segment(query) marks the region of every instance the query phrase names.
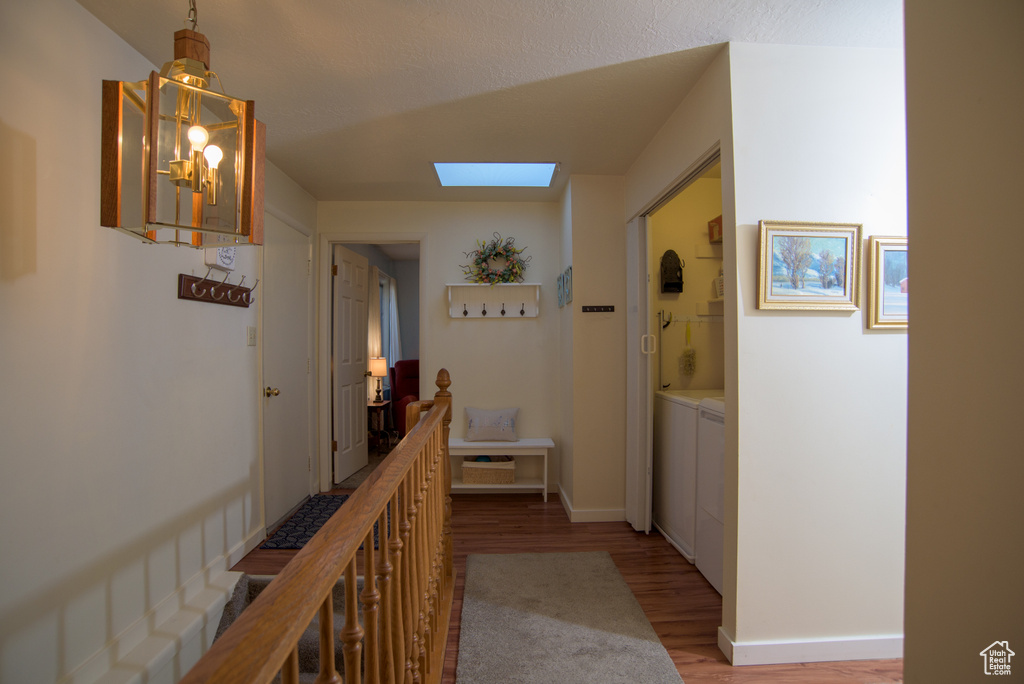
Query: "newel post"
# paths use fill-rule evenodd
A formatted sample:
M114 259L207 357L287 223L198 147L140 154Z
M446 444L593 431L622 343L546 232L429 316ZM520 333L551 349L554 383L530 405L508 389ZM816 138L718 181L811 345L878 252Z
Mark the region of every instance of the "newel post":
M449 373L446 369L442 368L438 372L435 383L439 390L435 394L435 405L443 405L445 408L445 415L443 421L444 449L446 453L448 449L447 441L449 436L450 424L452 416L452 396L448 389L451 385L451 381Z
M445 413L442 422L442 456L444 472L444 515L442 531L445 555L445 583L453 576L453 547L451 523L452 507L451 493L452 467L449 451L449 445L450 425L452 417L452 396L448 389L452 384L448 370L443 368L438 371L436 382L438 389L434 397L435 406L444 406Z

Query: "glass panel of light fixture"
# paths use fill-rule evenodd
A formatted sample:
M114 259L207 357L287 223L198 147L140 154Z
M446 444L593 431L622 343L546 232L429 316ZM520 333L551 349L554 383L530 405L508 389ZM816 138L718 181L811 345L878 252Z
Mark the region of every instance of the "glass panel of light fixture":
M159 150L157 188L157 223L189 230L198 218L201 230L234 234L238 225L237 170L243 147L239 117L244 110L244 102L216 92L195 88L174 80L160 78L159 106L160 116L158 127ZM217 145L224 155L217 167L216 202L211 204L209 200L210 187L204 185L194 192L191 183L176 183L171 180L172 162L191 161L193 157L187 131L194 125L201 125L208 133L207 146ZM194 211L201 216L194 218ZM200 164L204 163L200 153Z
M143 163L143 145L145 121L145 90L142 82L136 83L123 83L121 106L121 130L120 141L122 169L120 187L120 205L121 225L142 232L145 225L142 188L144 168Z

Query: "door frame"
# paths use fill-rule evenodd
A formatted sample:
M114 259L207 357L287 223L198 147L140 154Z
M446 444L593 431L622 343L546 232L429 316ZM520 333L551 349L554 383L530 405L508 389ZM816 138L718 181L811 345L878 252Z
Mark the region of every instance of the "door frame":
M692 163L670 184L627 221L625 228L627 244L627 260L637 260L626 265L630 280L627 284L627 438L626 465L626 518L637 531L649 533L651 526L652 500L653 424L653 393L651 389L651 375L650 356L642 352L646 344L642 338L650 337L650 291L651 274L650 233L646 218L673 198L697 179L722 156L720 140ZM639 302L634 296L644 297L648 298ZM635 286L640 293L632 292ZM639 272L633 271L634 263Z
M350 232L332 231L319 233L317 241L316 270L316 312L315 357L317 420L316 437L317 470L320 492L327 492L333 487L332 476L331 427L333 418L331 414L331 310L333 293L331 278L331 261L335 245L404 243L418 242L420 246L419 293L418 311L420 318L420 356L423 356L423 337L429 326L423 314L426 292L424 263L427 250L427 234L422 232Z

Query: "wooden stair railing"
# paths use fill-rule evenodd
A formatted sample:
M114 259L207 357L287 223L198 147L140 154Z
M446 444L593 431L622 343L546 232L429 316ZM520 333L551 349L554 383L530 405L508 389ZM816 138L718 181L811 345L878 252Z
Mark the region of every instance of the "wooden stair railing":
M283 684L299 683L298 641L315 616L319 616L320 670L316 684L432 684L441 680L454 585L451 528L451 466L447 451L451 410L450 378L446 369L438 371L435 399L408 405L406 425L416 425L356 491L181 680L181 684L269 684L280 671ZM333 589L344 575L345 626L334 635ZM343 642L343 674L335 670L335 639ZM363 590L357 588L358 560L361 543ZM379 550L374 548L374 526L379 530Z

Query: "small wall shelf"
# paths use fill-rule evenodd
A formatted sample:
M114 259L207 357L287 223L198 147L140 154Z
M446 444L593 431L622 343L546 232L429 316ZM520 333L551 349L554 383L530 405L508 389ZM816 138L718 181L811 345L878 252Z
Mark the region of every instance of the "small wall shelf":
M703 259L723 259L723 248L722 244L697 244L695 247L695 252L696 258Z
M717 299L712 299L705 302L697 302L696 306L697 316L716 316L721 317L724 313L724 298L719 298Z
M516 283L498 284L463 283L459 284L446 284L450 318L489 318L493 319L514 318L531 318L539 316L540 283Z

